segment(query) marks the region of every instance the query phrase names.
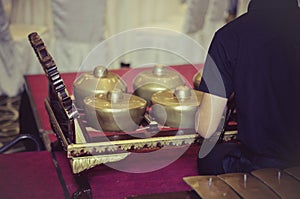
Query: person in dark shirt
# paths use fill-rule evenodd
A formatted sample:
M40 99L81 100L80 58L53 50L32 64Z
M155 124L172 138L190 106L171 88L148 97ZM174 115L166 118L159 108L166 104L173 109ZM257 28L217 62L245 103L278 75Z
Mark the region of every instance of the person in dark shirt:
M210 46L204 68L203 77L198 89L205 92L203 99L196 117L196 131L205 138L210 138L216 130L221 119L229 97L234 93L236 102L236 108L238 120L238 137L239 144L228 143L216 144L211 152L206 156L198 160L199 174L217 174L231 172L249 172L255 169L271 167L284 168L300 165L300 10L296 0L253 0L249 2L248 12L227 24L216 32Z

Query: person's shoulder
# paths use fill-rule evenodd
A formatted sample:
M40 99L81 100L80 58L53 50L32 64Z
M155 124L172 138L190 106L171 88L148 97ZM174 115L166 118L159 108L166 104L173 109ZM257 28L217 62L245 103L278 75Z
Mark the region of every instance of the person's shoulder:
M246 13L242 15L233 20L226 24L217 31L216 31L215 35L216 37L220 37L222 38L239 34L243 32L247 32L251 26L251 19L250 19L248 14Z

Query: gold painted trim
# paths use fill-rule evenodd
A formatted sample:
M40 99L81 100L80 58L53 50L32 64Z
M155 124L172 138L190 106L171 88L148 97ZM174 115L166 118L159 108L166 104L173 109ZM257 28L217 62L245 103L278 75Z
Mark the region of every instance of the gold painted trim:
M53 129L56 134L60 139L61 142L64 149L65 150L67 149L68 145L68 143L63 133L57 120L55 115L54 114L50 105L48 99L45 99L44 101L46 109L49 115L50 121L54 129Z
M174 136L158 137L142 139L125 140L115 141L100 142L94 143L76 144L72 144L68 145L67 150L68 152L67 157L69 158L76 157L80 156L114 152L117 153L120 151L126 151L132 149L140 149L145 147L150 148L154 148L158 146L158 144L161 146L172 146L189 145L193 143L198 136L196 133L191 135L182 135Z
M71 167L72 167L72 171L74 174L82 172L82 171L90 169L98 165L110 162L114 162L119 161L127 157L130 153L117 153L119 154L102 155L96 156L92 156L78 157L70 159Z

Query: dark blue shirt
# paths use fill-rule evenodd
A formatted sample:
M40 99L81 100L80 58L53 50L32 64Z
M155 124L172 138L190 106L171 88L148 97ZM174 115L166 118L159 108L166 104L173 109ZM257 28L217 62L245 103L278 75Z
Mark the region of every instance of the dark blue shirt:
M207 59L204 66L203 79L200 84L199 90L227 98L234 92L235 94L238 119L238 138L247 148L256 153L263 156L281 159L295 162L300 160L300 10L297 5L297 0L252 0L249 5L248 12L240 17L229 23L217 31L210 46Z

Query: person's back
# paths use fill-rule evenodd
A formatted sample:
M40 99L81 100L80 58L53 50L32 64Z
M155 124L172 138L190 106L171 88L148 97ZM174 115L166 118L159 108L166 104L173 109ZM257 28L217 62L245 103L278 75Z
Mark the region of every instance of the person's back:
M297 4L297 0L251 0L249 7L248 12L220 29L216 34L209 50L209 54L219 70L225 86L226 95L224 96L220 93L207 90L206 86L200 86L199 90L203 90L219 96L228 98L231 93L234 92L237 106L238 122L238 138L246 149L262 157L278 159L283 161L285 166L300 165L300 126L300 86L300 10ZM203 78L210 76L208 70L204 70Z

